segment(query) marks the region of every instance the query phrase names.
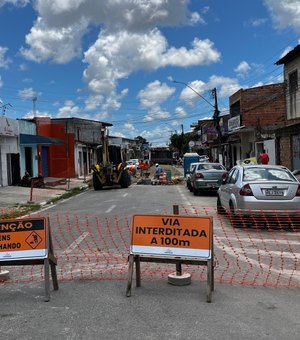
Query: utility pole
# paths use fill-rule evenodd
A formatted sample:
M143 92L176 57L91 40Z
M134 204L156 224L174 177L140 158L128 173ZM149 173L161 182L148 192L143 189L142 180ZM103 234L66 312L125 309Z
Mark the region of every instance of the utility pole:
M217 140L218 144L218 152L219 154L219 149L221 145L221 138L220 119L220 112L218 108L217 92L216 88L212 89L212 91L211 92L214 99L214 104L211 103L207 100L199 93L189 85L186 83L181 81L173 80L174 83L177 83L182 84L189 88L196 94L204 100L211 106L214 108L213 121L214 119L214 126L217 131L218 136Z
M221 141L221 137L220 120L220 112L218 108L217 91L215 87L212 91L212 95L214 99L215 103L214 104L214 113L213 117L215 129L217 130L218 137L217 138L218 144L218 155L221 150L219 150L220 149Z
M7 104L4 104L1 106L0 107L2 110L2 114L4 117L6 112L8 108L8 107L12 107L13 106L9 103L5 103ZM2 104L1 100L0 103L1 104Z
M183 155L183 151L184 137L184 133L183 124L181 124L181 143L180 154L181 152L180 157L184 156Z
M35 95L32 99L33 105L33 117L36 117L36 104L37 98Z
M218 132L218 139L220 136L220 128L219 121L220 123L220 118L219 116L220 112L218 108L217 92L215 87L212 91L212 95L215 101L214 108L214 114L213 116L215 127Z

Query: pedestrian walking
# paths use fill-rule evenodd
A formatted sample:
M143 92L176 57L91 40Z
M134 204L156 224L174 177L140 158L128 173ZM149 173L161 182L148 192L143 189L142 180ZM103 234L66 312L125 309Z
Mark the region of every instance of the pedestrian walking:
M264 164L268 164L269 162L269 158L268 154L267 154L265 149L264 148L259 158L259 163Z

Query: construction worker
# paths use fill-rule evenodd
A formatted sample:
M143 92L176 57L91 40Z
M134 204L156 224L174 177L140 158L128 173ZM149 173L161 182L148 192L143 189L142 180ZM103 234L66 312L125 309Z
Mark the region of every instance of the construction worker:
M162 169L158 163L156 163L155 174L156 179L160 180L159 179L161 172L162 174Z

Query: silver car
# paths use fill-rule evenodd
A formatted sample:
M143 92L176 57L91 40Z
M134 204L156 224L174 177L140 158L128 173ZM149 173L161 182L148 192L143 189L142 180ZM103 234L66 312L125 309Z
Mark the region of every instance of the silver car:
M222 164L218 163L201 162L194 167L192 172L190 181L191 189L195 196L202 191L217 191L221 184L223 179L227 174L227 170Z
M191 191L192 191L191 182L191 175L195 166L199 164L199 162L195 162L197 163L192 163L191 162L190 167L186 174L186 182L187 188Z
M219 213L228 212L232 215L249 216L261 216L267 214L272 215L285 214L297 214L300 209L300 184L288 168L282 166L270 165L240 165L232 168L220 187L217 193L217 209Z

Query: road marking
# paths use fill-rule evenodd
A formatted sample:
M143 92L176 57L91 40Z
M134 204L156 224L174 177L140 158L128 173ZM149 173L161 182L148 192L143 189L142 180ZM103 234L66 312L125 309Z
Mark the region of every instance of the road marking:
M127 193L126 193L121 196L125 197L129 194Z
M105 211L105 213L110 213L116 206L117 205L112 205L110 208Z
M85 232L77 238L63 253L64 254L68 254L72 252L89 234L89 232Z
M182 192L182 188L178 186L176 187L179 192L180 195L184 203L184 204L188 205L192 205L191 204L184 193Z

